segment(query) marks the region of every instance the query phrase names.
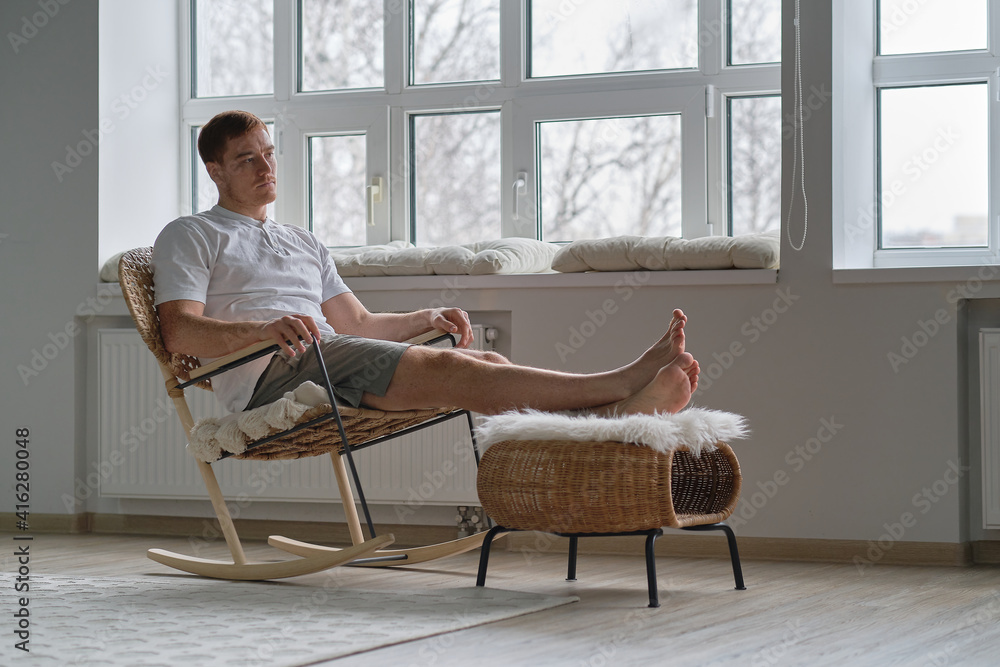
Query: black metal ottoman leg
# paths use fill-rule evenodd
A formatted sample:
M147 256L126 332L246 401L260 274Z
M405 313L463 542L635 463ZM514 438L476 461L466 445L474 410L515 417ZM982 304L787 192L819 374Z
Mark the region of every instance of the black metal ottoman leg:
M647 575L649 599L649 608L655 608L659 606L655 559L655 540L664 533L661 528L650 532L647 536L645 544L645 548Z
M578 552L578 536L571 536L569 539L569 553L568 560L567 581L576 581L577 558Z
M481 587L485 585L485 581L490 551L492 543L498 533L503 532L508 532L506 528L498 525L491 528L487 533L482 545L478 572L476 586Z
M718 523L719 528L725 532L730 553L736 587L737 590L746 590L742 573L741 564L735 535L731 528L725 523Z
M742 573L741 564L735 535L731 528L723 522L714 524L700 525L686 527L682 530L699 531L712 531L716 530L723 531L726 536L732 564L735 582L736 586L736 590L746 590Z

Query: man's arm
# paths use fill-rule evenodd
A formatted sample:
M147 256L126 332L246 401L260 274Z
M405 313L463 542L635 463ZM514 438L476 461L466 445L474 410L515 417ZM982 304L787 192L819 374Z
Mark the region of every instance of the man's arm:
M427 309L406 313L370 313L352 292L345 292L329 299L322 304L322 309L327 321L339 333L356 335L371 338L396 341L404 341L437 328L460 336L457 347L466 348L472 343L473 338L471 325L466 312L459 308L439 308Z
M320 333L312 317L304 315L288 315L269 321L228 322L204 316L204 303L191 300L175 300L162 303L157 308L159 316L163 341L168 351L200 357L220 357L262 340L274 340L286 351L293 355L306 350L303 341L309 342L314 334L319 337ZM290 345L288 341L294 341L294 348Z

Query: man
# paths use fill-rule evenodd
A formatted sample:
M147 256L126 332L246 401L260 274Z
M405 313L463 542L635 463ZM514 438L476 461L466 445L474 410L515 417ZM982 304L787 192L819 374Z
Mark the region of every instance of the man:
M545 410L588 410L602 414L676 412L686 405L698 382L699 365L684 349L686 316L677 309L664 336L632 363L609 372L581 375L514 365L500 355L467 349L473 338L467 313L458 308L433 308L402 314L369 312L342 281L325 247L308 231L268 220L265 209L276 197L275 149L263 122L251 113L232 111L219 114L203 127L198 143L199 152L219 192L219 204L206 212L173 220L158 236L153 255L155 298L166 349L203 358L221 357L260 340L275 340L282 351L212 378L218 399L233 412L269 403L308 379L318 382L322 372L313 365L314 355L302 355L313 335L322 339L321 348L337 397L345 403L387 410L456 406L487 414L522 408ZM436 328L459 335L458 348L446 349L398 343Z

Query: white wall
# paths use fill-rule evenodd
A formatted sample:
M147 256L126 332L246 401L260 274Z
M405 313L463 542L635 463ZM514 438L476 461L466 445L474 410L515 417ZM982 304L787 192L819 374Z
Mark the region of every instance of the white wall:
M83 426L87 412L78 371L83 343L81 314L87 315L87 299L94 294L98 236L98 153L85 134L98 128L98 1L77 0L68 4L47 3L53 15L49 17L37 1L15 0L0 3L0 87L5 92L2 106L4 159L0 163L0 199L3 203L0 244L0 265L4 274L0 287L0 310L3 314L3 344L0 350L0 434L3 439L2 488L13 488L15 428L30 429L31 513L60 513L59 491L71 487L82 466ZM67 145L89 154L70 159L68 170L56 174L52 163L67 163ZM14 512L12 494L4 494L5 503L0 512ZM11 43L10 32L23 37L16 46Z
M101 262L121 250L152 243L156 231L182 212L178 142L180 134L180 89L177 41L178 8L176 0L100 0L100 58L99 120L106 131L100 145L100 227L99 258Z
M752 421L753 437L735 445L745 475L744 498L761 506L744 510L738 533L755 536L876 540L908 512L914 519L901 538L908 541L947 542L999 538L969 525L969 471L952 485L949 464L969 464L969 401L979 399L969 395L966 308L953 309L946 297L955 287L974 287L975 297L1000 298L999 285L974 286L974 271L958 272L936 282L835 284L831 264L831 105L819 104L806 124L809 235L802 253L782 247L782 266L777 285L644 286L627 299L608 282L578 288L458 289L455 303L470 310L510 311L510 351L515 361L575 371L599 370L627 362L662 333L673 306L688 312L690 349L701 361L712 386L698 396L698 404L742 413ZM96 2L75 0L17 55L1 44L5 90L18 91L5 104L4 143L11 151L2 168L6 220L0 245L6 277L0 299L5 315L3 434L22 424L32 428L38 486L35 512L63 512L58 499L84 471L81 432L93 415L73 387L83 385L87 365L74 348L62 353L26 388L14 369L72 319L76 307L94 293L98 247L97 160L89 159L59 184L51 172L50 161L63 158L64 146L98 124ZM831 89L830 0L803 3L804 89ZM565 364L555 348L608 298L616 302L618 311ZM441 298L443 285L423 290L366 290L361 296L372 309L416 308ZM906 363L894 369L886 358L943 309L947 318ZM0 4L0 29L9 30L38 5L22 0ZM792 63L791 0L785 0L784 61ZM996 309L982 308L975 323L998 326ZM280 516L290 508L254 506L252 516ZM147 508L152 513L195 512L188 504ZM786 115L792 88L792 67L783 70ZM774 310L779 292L795 298L783 314ZM786 140L784 185L790 184L791 146ZM746 351L729 361L724 355L737 341ZM107 499L86 508L115 511ZM811 444L821 446L812 454L795 452ZM50 404L67 409L56 414Z

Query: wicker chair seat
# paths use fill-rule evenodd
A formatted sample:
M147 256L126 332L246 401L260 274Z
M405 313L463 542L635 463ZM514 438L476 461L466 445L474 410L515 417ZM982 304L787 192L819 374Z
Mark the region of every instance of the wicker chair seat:
M722 522L732 513L738 500L741 483L739 464L731 448L723 442L696 458L685 446L663 454L646 447L621 442L519 441L508 440L492 445L483 456L478 473L478 491L483 510L500 525L517 530L535 530L553 533L612 533L650 530L663 527L679 528Z
M247 460L286 460L310 457L334 452L338 454L344 454L343 444L340 437L336 420L331 418L318 424L289 434L260 445L250 443L242 454L234 454L232 458ZM388 412L374 409L338 406L344 426L352 445L371 442L387 436L397 435L403 430L423 423L436 417L454 412L457 408L445 408ZM321 404L307 411L297 420L297 424L303 424L323 415L331 414L330 404ZM275 428L271 435L280 432Z

